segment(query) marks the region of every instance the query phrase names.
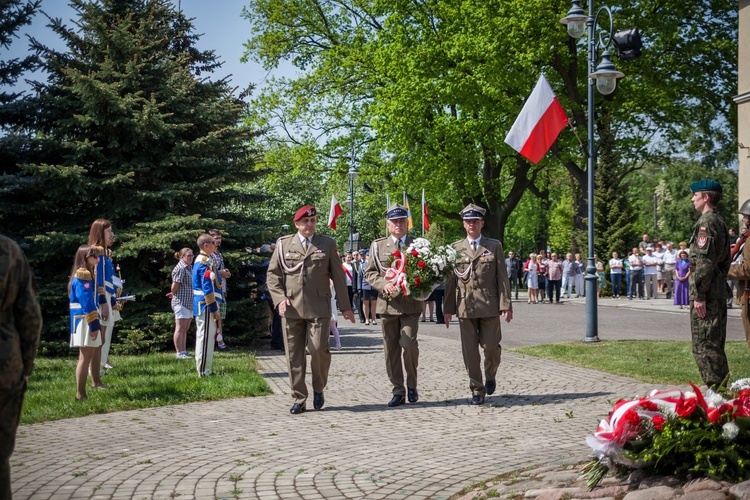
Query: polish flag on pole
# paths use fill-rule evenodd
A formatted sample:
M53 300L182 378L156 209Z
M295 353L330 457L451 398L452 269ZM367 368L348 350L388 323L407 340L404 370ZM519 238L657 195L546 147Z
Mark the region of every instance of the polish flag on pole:
M423 188L422 193L422 213L423 217L422 232L422 236L424 236L425 232L429 230L430 226L429 219L429 213L427 204L425 198L425 191Z
M343 211L341 206L336 199L335 195L332 195L331 205L329 213L328 226L335 230L337 229L336 222L336 218L341 215Z
M534 89L506 137L505 142L523 156L535 164L538 164L556 140L560 132L568 123L568 118L553 90L543 74L541 75Z

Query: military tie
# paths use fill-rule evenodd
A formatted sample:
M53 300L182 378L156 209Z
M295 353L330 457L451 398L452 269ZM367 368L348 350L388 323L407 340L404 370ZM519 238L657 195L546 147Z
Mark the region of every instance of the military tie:
M397 243L397 247L399 251L401 250L402 246L402 240L400 239L398 239Z
M307 251L309 247L310 242L308 238L305 238L303 244L304 249Z
M477 248L477 244L476 240L475 240L471 242L471 246L473 254L474 253L476 253Z

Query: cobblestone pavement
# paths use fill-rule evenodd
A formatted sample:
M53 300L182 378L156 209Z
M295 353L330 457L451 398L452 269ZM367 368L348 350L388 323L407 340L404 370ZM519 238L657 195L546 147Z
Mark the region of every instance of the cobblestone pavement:
M274 392L268 396L138 410L21 426L12 462L14 499L121 498L261 498L343 499L348 498L448 498L474 483L520 469L589 455L584 440L617 399L643 393L652 388L634 380L505 351L498 375L498 389L484 407L467 406L468 382L462 362L457 325L450 326L454 336L445 336L443 327L425 322L420 331L419 403L393 408L385 407L391 395L385 371L380 326L349 325L342 328L343 351L334 351L324 409L297 416L288 413L291 403L284 355L277 350L257 353L261 368ZM522 335L508 327L506 335Z

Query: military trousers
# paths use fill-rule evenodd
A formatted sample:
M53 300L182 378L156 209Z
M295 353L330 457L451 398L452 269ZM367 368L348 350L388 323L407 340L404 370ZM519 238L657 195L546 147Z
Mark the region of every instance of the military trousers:
M417 376L419 352L417 336L420 313L415 314L393 315L381 314L381 324L384 342L384 350L387 374L393 386L392 394L405 396L407 387L413 389L417 389ZM404 368L406 372L406 387L404 383Z
M291 389L294 402L304 405L309 394L305 380L307 364L306 351L310 352L310 358L313 392L322 393L326 388L331 361L331 355L329 346L330 316L325 317L308 319L282 317L282 328Z
M501 337L500 316L482 318L459 318L459 322L463 359L469 378L472 395L486 395L485 384L487 380L496 380L496 375L501 359L501 349L500 345ZM480 346L484 352L484 374L481 368Z
M714 300L708 299L706 303L706 315L700 319L694 309L694 305L691 301L690 311L692 346L693 355L704 383L709 387L719 386L725 380L729 373L729 369L725 349L727 322L727 311L726 300Z

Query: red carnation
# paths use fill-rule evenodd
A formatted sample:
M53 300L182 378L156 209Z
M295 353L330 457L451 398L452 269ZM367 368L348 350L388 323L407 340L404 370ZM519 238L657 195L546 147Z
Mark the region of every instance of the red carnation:
M666 421L664 417L660 415L656 415L652 418L652 422L657 431L662 431Z
M733 401L733 405L735 408L735 412L736 416L741 417L750 417L750 389L744 389L740 394L740 396Z
M426 266L425 262L420 260L420 261L417 262L417 266L421 269L424 269Z
M416 250L412 250L411 253L411 254L413 257L417 257L419 254Z
M658 411L658 407L657 404L652 401L645 399L641 401L640 406L641 407L648 411Z
M421 284L421 278L419 276L415 276L414 279L414 283L416 287L419 287Z
M397 251L393 253L392 256L397 259L401 257L401 252L399 251Z
M680 418L684 418L688 417L695 411L698 406L698 402L696 398L692 398L686 399L682 396L676 405L675 411Z

